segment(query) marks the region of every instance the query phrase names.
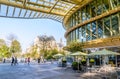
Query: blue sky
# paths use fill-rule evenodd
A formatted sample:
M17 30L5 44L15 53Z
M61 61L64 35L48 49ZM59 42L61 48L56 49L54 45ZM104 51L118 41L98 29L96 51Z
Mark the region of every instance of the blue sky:
M65 40L64 36L65 30L62 25L63 24L56 21L48 19L23 19L7 18L0 18L0 38L2 38L6 40L7 36L10 36L8 35L12 34L16 35L18 40L21 44L23 50L24 50L33 42L35 37L39 35L43 35L45 34L49 36L51 36L51 35L55 37L56 41L59 42L61 37L63 41L64 44L66 40Z

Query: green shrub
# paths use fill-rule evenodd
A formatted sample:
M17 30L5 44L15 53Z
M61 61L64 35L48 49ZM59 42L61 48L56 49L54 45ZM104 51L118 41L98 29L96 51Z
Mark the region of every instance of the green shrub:
M73 70L77 70L78 68L78 62L73 62L72 65Z
M73 62L72 65L73 70L78 70L78 64L79 66L79 70L83 69L81 68L81 64L77 62Z
M90 59L90 66L91 68L93 64L94 65L95 60L94 59Z
M90 59L90 63L94 63L96 61L94 59Z
M82 65L86 65L86 60L84 59L81 60Z
M66 67L67 65L67 61L64 57L62 60L62 67Z
M66 60L62 60L62 63L66 63L67 61Z

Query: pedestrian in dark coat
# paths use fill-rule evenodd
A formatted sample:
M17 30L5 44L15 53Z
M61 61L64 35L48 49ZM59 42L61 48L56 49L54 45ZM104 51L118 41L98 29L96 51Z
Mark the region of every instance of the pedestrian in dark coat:
M14 57L12 57L11 66L13 65L15 61Z

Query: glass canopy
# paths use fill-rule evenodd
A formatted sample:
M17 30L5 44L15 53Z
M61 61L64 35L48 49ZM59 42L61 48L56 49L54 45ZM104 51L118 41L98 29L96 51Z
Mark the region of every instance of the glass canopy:
M42 18L48 18L53 19L57 21L62 22L64 17L71 11L75 11L80 5L79 4L86 1L87 0L0 0L0 16L2 17L17 18L33 19Z

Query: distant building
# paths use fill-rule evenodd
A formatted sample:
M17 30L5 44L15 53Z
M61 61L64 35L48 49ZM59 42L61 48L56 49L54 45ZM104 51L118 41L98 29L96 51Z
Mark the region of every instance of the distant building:
M51 50L51 49L57 49L57 44L55 38L52 36L47 37L46 35L45 36L38 36L34 39L34 46L36 46L41 49L40 50L43 49L43 47L45 47L45 49L47 49L47 50ZM44 45L45 45L45 46Z
M30 53L32 50L32 46L31 46L26 49L26 53Z
M61 38L59 43L57 43L57 47L59 51L62 51L64 46L62 39Z
M44 49L47 50L57 49L58 51L62 51L63 49L64 44L63 43L62 39L61 38L59 43L58 44L53 36L51 36L47 37L46 35L47 38L46 39L48 38L49 39L45 41L47 41ZM37 47L37 52L41 52L39 51L43 49L43 43L46 43L44 42L43 41L43 37L46 37L44 36L37 36L34 40L33 44L33 46L32 46L28 47L26 50L27 53L31 52L33 49L33 47L34 46L36 49ZM45 40L45 39L44 38L44 40Z

